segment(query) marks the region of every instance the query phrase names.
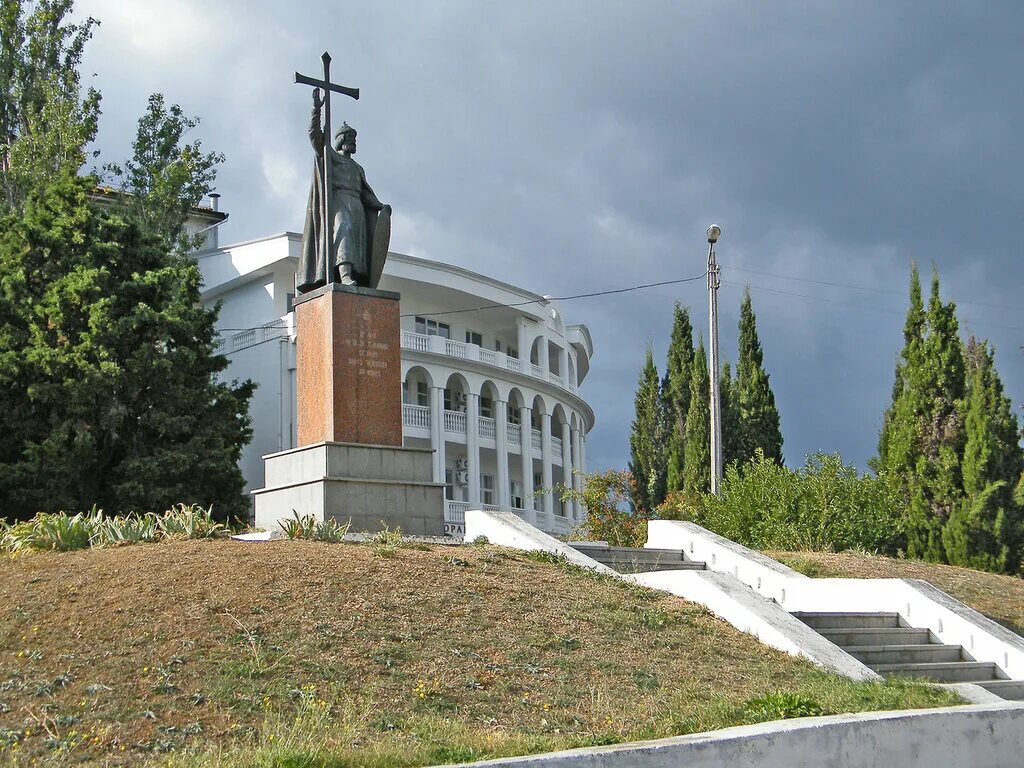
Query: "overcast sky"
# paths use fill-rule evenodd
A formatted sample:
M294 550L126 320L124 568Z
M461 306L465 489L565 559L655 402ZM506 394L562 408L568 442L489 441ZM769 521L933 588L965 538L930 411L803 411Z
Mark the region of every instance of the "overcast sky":
M203 120L195 135L227 157L216 185L229 216L221 243L301 230L312 154L306 139L311 89L292 84L295 69L316 76L324 49L333 55L333 81L362 88L358 103L336 95L332 114L359 129L359 159L379 197L394 206L392 250L464 266L543 294L562 295L702 274L706 255L705 230L712 221L722 226L721 348L724 359L735 360L738 308L744 283L751 287L768 372L780 407L787 462L797 465L810 451L838 451L861 467L873 454L899 351L910 261L939 268L944 296L958 300L961 327L995 343L997 364L1016 407L1024 398L1024 311L1019 300L1022 281L1024 73L1024 6L1017 2L604 2L284 2L261 0L79 0L79 11L102 21L87 52L85 77L104 93L99 145L105 162L124 159L149 93L159 92ZM689 305L697 328L707 333L707 297L703 281L620 296L566 303L566 321L587 323L595 341L593 368L581 391L598 415L587 449L592 468L625 466L638 367L650 342L662 370L674 300Z

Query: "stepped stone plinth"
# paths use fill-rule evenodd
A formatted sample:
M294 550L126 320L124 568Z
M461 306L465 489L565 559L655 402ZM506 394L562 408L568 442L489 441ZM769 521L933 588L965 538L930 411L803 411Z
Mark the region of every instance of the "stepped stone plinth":
M361 287L332 284L302 295L295 302L297 337L297 416L298 448L265 456L265 488L253 491L256 526L274 530L282 519L310 514L317 520L352 521L352 532L375 531L386 525L414 535L444 535L444 484L433 482L433 450L402 447L399 294Z

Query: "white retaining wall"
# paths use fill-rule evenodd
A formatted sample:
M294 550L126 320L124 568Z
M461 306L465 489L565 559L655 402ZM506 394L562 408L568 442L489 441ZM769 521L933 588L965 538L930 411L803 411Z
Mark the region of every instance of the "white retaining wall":
M1024 679L1024 638L999 625L924 581L899 579L814 579L806 577L771 559L689 522L671 521L650 521L648 529L647 547L683 550L689 558L704 561L709 570L727 574L745 584L762 597L776 601L785 611L858 612L897 612L913 627L929 629L942 643L961 645L975 660L995 663L1011 679ZM719 613L714 603L704 603L712 612Z
M1024 762L1024 704L978 705L926 710L869 713L786 720L659 740L471 763L474 767L541 768L730 768L755 765L759 768L820 768L825 765L846 768L934 768L945 765L960 768L1019 768Z

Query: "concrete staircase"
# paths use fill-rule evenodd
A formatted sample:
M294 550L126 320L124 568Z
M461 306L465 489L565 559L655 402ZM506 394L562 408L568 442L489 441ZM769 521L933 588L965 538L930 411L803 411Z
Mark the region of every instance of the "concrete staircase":
M901 676L927 679L944 683L971 683L979 685L1006 699L1024 699L1024 682L1005 680L1002 672L994 663L974 661L961 645L946 645L937 641L929 630L911 627L896 613L851 613L793 612L794 616L873 670L884 676Z
M579 552L620 573L642 573L669 570L704 570L706 565L702 562L687 560L682 550L623 547L613 547L604 542L586 542L577 541L566 543Z

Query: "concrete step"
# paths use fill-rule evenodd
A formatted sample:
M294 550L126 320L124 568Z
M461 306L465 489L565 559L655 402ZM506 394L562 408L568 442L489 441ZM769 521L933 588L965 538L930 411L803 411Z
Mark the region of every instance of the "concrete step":
M851 646L866 646L923 645L931 643L931 636L929 630L906 627L875 627L873 628L842 628L817 630L820 634L831 642L844 648Z
M603 561L604 564L621 573L644 573L658 571L666 571L675 570L679 571L688 570L705 570L705 563L697 562L683 562L653 563L618 561Z
M968 661L964 658L962 646L956 645L934 644L907 645L853 646L845 646L844 650L868 666L873 668L877 665L890 664L953 662Z
M613 547L601 542L569 542L570 546L589 557L622 573L635 573L666 570L703 570L705 566L700 562L686 560L682 550L649 549L645 548Z
M956 662L889 664L881 664L873 667L875 671L884 676L899 676L930 679L939 682L966 682L995 681L997 672L995 664L988 662L962 661Z
M793 615L816 630L846 628L893 628L901 626L899 617L897 613L887 613L881 612L873 613L833 612L795 612Z
M1024 681L1014 680L994 680L990 681L981 681L976 684L1007 700L1024 701Z

